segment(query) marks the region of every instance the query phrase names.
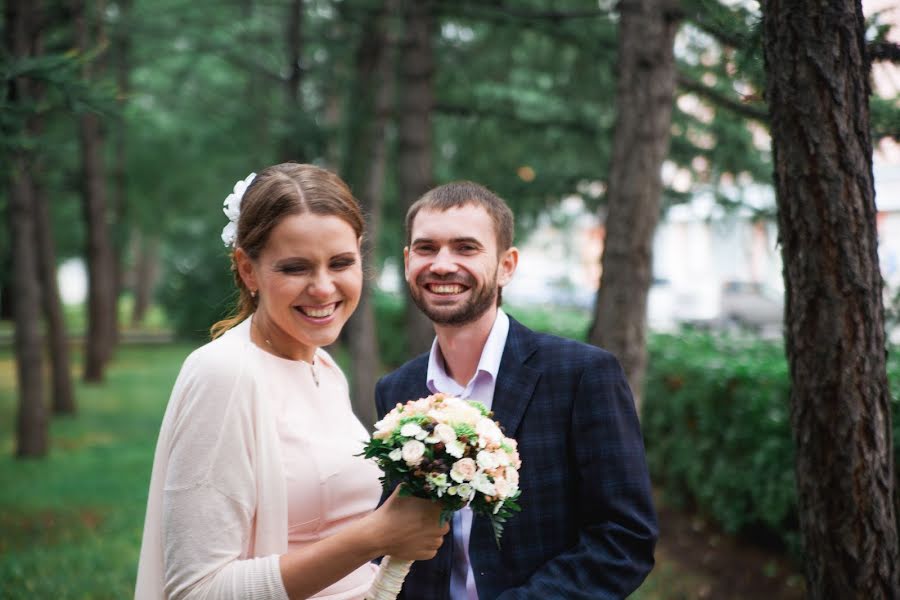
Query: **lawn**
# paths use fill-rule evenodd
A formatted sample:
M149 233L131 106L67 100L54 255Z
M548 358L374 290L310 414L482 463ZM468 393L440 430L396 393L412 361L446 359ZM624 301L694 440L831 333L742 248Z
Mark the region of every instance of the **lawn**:
M15 422L14 365L7 349L0 356L0 481L6 482L0 489L0 597L11 600L20 598L89 599L132 597L152 455L165 404L179 366L191 348L177 345L151 347L127 347L120 350L103 386L77 385L79 413L75 418L54 418L51 428L51 452L45 460L13 460L13 427Z
M180 364L192 348L184 345L126 346L120 349L108 372L108 382L101 386L77 384L79 414L73 418L55 418L51 427L51 452L45 460L13 460L13 429L15 421L14 365L9 349L0 350L0 480L6 484L0 487L0 597L7 600L30 599L119 599L132 597L153 451L164 408ZM693 597L699 579L663 560L634 598L645 600Z

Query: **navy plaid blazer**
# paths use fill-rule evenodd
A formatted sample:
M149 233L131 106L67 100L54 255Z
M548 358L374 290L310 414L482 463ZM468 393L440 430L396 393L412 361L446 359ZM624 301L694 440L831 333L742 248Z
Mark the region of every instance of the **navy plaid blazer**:
M547 599L623 599L638 587L654 565L653 553L658 532L641 434L630 389L617 359L609 353L594 346L532 331L510 318L510 327L496 382L492 411L507 435L518 439L521 461L520 480L522 511L508 520L498 550L488 519L474 517L469 552L480 600ZM414 562L400 597L405 600L448 600L453 541L452 530L434 559ZM378 381L375 394L378 415L380 419L398 403L430 395L426 385L428 354L421 355Z

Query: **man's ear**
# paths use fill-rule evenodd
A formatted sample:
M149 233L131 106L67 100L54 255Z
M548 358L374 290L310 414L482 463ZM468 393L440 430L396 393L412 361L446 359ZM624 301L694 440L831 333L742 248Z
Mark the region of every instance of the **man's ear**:
M409 269L409 246L405 246L403 251L404 263L404 277L407 282L409 282L409 276L410 278Z
M497 281L499 286L504 287L511 281L517 267L519 256L519 252L517 248L513 246L506 250L501 256L498 267Z
M234 258L238 273L246 287L252 291L258 291L259 287L255 271L255 265L252 260L242 248L239 247L234 250Z

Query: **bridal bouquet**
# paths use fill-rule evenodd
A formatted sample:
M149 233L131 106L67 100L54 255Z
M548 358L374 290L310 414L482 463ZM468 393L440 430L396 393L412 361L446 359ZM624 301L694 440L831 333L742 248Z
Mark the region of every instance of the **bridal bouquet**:
M504 436L498 423L490 418L491 414L483 404L438 393L424 398L399 404L380 421L375 424L375 431L364 449L364 456L375 460L384 473L381 480L385 490L402 483L401 494L431 499L442 504L441 521L445 522L459 509L469 505L475 514L486 516L490 520L498 547L504 523L519 507L516 501L520 494L518 486L518 470L521 464L515 440ZM395 600L413 562L392 560L388 555L383 560L377 577L366 598L370 600Z

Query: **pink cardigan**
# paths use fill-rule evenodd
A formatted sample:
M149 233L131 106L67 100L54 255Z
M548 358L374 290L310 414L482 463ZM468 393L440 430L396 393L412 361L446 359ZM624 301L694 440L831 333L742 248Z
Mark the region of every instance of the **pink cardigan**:
M271 404L262 400L273 397L288 384L262 368L261 350L251 343L248 319L219 338L194 351L185 362L175 384L161 428L153 466L135 595L136 600L193 599L227 600L232 599L288 600L280 575L279 556L287 551L288 525L286 489L279 439ZM342 389L334 389L335 397L348 397L346 381L341 374ZM326 352L319 350L324 360L331 361Z

